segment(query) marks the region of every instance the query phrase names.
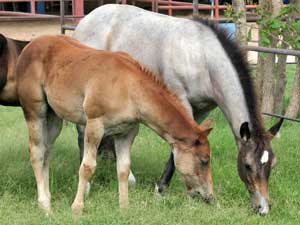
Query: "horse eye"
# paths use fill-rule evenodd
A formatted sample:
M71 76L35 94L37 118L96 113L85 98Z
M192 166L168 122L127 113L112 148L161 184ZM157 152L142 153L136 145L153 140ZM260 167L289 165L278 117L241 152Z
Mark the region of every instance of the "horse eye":
M249 164L245 164L245 169L248 171L252 171L252 169L250 165Z
M207 166L209 162L209 159L201 159L201 163L202 165Z
M201 145L201 142L197 139L194 143L195 146L197 146Z

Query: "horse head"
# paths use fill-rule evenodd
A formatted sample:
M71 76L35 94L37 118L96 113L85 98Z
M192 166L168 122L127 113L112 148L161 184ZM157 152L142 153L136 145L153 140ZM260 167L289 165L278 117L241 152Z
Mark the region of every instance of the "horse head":
M211 152L209 142L207 137L211 130L213 129L211 125L213 120L208 120L202 124L198 126L199 134L196 140L193 141L193 143L187 143L182 141L178 141L173 144L173 148L174 158L175 165L182 177L186 185L188 193L191 197L195 197L201 195L205 202L210 202L213 198L213 184L212 180L210 164Z
M257 135L253 135L250 130L247 122L242 124L240 130L241 139L240 146L240 150L238 156L238 169L239 175L242 180L245 184L251 196L252 200L252 206L259 214L263 215L268 213L270 209L269 197L268 192L268 180L272 169L276 163L276 157L271 148L270 142L279 130L284 119L282 119L264 134Z

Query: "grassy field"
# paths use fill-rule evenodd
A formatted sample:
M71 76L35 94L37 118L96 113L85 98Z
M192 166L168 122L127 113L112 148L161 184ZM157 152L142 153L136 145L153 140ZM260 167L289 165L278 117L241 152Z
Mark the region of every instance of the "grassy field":
M176 174L170 187L163 198L156 198L153 192L154 184L159 178L169 154L169 146L149 129L143 126L138 137L135 142L132 153L132 167L137 179L136 188L130 188L130 208L126 214L119 211L115 162L102 160L99 156L96 174L92 180L92 190L86 201L86 205L83 215L75 221L72 217L70 207L75 196L78 179L79 157L75 127L71 124L65 125L62 133L56 142L53 150L50 175L51 184L53 215L47 217L37 206L36 186L27 149L27 131L21 110L16 108L0 107L0 198L0 224L6 225L21 224L142 224L189 224L300 224L300 174L299 124L286 121L281 131L281 138L273 140L273 149L279 161L270 178L270 196L272 204L272 209L269 215L262 217L255 215L250 207L249 196L243 184L238 177L236 166L237 151L231 131L219 110L215 110L209 117L215 119L215 128L210 137L212 152L212 165L215 193L218 202L213 205L208 205L200 201L189 199L185 194L185 189L180 177ZM267 121L268 126L276 121Z

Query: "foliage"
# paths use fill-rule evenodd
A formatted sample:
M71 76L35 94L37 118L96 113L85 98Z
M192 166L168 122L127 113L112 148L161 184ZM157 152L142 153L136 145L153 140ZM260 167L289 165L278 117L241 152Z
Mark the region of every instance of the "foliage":
M281 8L281 9L278 15L274 16L272 14L269 10L264 9L263 7L257 6L257 13L259 16L257 23L260 27L260 33L261 41L263 46L271 46L271 37L276 37L276 38L280 37L282 41L286 42L288 45L295 49L300 49L300 21L299 17L300 13L300 4L290 4ZM231 5L227 5L227 9L225 11L225 15L230 18L236 23L240 17L244 15L244 12L236 13ZM250 40L251 36L252 27L249 28L248 35L248 40ZM298 15L298 17L292 16L290 15Z
M292 15L300 15L300 4L289 4L288 6L282 7L278 15L273 16L271 12L262 8L263 7L258 7L258 12L261 17L257 22L260 26L260 35L263 46L271 46L271 37L280 37L290 46L295 49L300 49L300 19Z

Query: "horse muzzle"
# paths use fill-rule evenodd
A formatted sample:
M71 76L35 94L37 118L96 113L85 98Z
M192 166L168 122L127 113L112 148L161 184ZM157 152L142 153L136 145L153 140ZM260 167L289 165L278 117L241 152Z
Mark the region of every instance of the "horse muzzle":
M255 211L262 216L268 214L271 208L271 205L269 204L269 200L263 196L258 192L254 192L256 193L252 194L252 204Z
M189 190L188 193L189 196L193 198L200 198L206 203L210 203L214 202L214 197L213 193L196 190Z

